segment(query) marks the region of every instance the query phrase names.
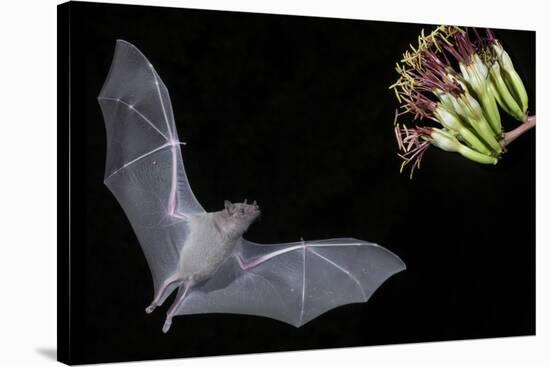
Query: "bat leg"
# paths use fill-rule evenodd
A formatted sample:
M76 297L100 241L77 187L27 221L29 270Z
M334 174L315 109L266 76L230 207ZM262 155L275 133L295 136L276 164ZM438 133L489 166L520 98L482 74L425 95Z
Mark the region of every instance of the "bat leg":
M162 330L165 334L166 333L168 332L171 326L173 317L183 302L192 284L188 283L189 284L185 284L185 286L182 292L181 287L176 299L176 300L172 305L169 310L164 324Z
M168 295L169 287L177 282L181 282L182 280L179 274L175 274L165 280L165 281L159 289L153 301L145 310L148 314L153 312L157 307L162 305L163 301Z

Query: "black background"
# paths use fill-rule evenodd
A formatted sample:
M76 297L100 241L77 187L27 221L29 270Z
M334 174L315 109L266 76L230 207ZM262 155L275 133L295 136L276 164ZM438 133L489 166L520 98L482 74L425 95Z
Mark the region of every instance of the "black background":
M392 127L396 100L387 87L395 80L394 64L425 25L145 7L72 3L70 10L71 34L71 234L71 361L79 363L212 355L535 334L535 135L533 130L516 141L497 166L484 166L433 148L427 154L413 181L400 173ZM133 43L149 58L170 91L180 139L188 144L183 149L183 158L193 191L208 212L221 209L224 200L257 199L264 215L245 236L255 242L278 242L351 236L379 243L402 257L409 269L390 278L367 303L348 305L331 311L298 329L271 319L237 315L200 315L176 317L168 335L160 332L171 298L151 316L143 311L153 297L152 279L136 238L120 206L102 182L105 157L105 129L96 98L109 69L117 37ZM496 30L496 34L511 55L529 93L531 113L535 112L535 32ZM517 125L503 115L505 130Z

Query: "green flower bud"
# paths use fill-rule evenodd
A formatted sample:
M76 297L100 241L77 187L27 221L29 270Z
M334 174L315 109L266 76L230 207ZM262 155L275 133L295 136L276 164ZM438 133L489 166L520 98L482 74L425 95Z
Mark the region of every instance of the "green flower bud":
M528 105L528 96L523 83L519 75L514 68L512 61L508 54L498 42L492 46L493 47L499 64L502 69L501 72L503 79L513 95L516 102L520 107L524 115L527 113Z
M464 125L460 120L459 117L442 105L438 103L438 106L434 112L434 115L443 126L452 132L457 134L471 147L475 150L481 152L485 154L490 154L490 151L478 137L467 128Z
M465 93L457 98L453 96L454 102L452 103L456 105L455 109L462 118L469 123L469 124L474 130L483 140L497 155L502 152L502 148L496 138L493 130L485 118L481 107L475 98L468 93Z
M453 103L457 112L464 118L469 121L472 120L480 120L483 116L483 111L480 105L476 99L469 93L465 91L465 93L454 99Z
M437 147L445 151L452 152L456 152L460 154L466 158L479 163L486 164L495 164L499 161L497 158L478 152L460 143L456 137L446 131L439 129L434 128L431 132L432 144Z
M525 113L516 101L502 77L501 72L501 68L498 62L495 62L492 66L490 70L490 80L491 84L494 88L493 91L501 108L516 119L520 121L525 121Z
M486 87L482 94L479 95L479 101L483 108L484 112L484 116L489 123L494 133L499 137L502 133L502 127L500 115L497 104L496 100L493 94L488 91L488 87Z
M467 66L461 63L459 65L463 78L467 81L476 94L484 92L486 88L486 82L488 74L488 69L485 65L481 60L477 54L474 54L472 58L472 63Z
M446 131L441 129L434 128L431 132L432 144L437 147L445 151L452 152L458 152L460 143L453 135Z
M513 115L512 111L510 110L506 104L502 101L502 97L500 95L497 91L495 86L493 82L491 81L488 85L488 91L493 94L499 106L509 115Z
M440 90L434 90L433 92L435 96L439 99L440 102L447 110L452 111L456 113L454 104L453 103L453 97L447 93L444 92Z
M482 107L484 116L489 123L495 133L499 136L502 132L502 128L500 116L495 98L492 93L488 92L488 76L489 72L487 66L482 61L478 55L474 53L471 64L467 65L460 63L460 67L462 75L468 85L475 94L479 102Z

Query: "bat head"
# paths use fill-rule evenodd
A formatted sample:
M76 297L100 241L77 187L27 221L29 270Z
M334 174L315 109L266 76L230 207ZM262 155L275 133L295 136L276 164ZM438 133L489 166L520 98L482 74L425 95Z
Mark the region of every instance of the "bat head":
M244 233L253 222L260 216L261 212L258 205L255 200L252 204L248 204L246 198L243 203L232 203L227 200L224 203L227 219L232 225L237 232Z

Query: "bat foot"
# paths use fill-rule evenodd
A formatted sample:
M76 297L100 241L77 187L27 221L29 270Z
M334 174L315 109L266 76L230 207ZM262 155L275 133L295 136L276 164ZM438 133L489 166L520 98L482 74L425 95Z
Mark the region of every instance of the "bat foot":
M170 328L172 323L172 319L171 318L167 318L164 324L162 329L163 333L167 333L168 332Z
M149 314L151 313L156 309L157 305L157 304L153 302L152 304L148 306L145 310L146 313Z

